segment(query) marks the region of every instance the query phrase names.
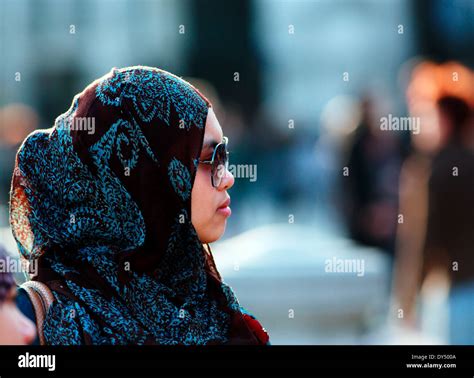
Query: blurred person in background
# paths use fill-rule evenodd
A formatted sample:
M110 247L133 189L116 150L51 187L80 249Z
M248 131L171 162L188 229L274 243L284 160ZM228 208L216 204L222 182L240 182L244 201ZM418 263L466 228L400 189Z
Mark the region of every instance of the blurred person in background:
M416 324L416 308L418 283L422 262L422 253L426 228L426 220L428 204L428 182L431 170L432 159L441 147L440 129L438 124L435 120L428 118L422 124L422 131L412 137L412 151L403 163L401 171L399 189L400 197L399 213L402 217L397 228L397 234L394 273L394 293L394 304L397 311L401 310L402 324L414 328Z
M343 177L346 206L346 217L351 238L361 244L378 247L393 258L396 233L398 202L398 188L399 176L402 160L402 150L400 140L395 131L387 131L381 130L374 101L370 97L365 97L362 102L362 111L361 120L350 141L349 154L347 165L348 169L348 177Z
M255 317L240 305L231 288L223 282L215 264L208 244L221 238L231 212L228 190L234 185L234 178L228 170L227 142L209 101L191 84L165 71L150 67L137 66L113 70L89 85L75 97L69 110L57 118L54 127L30 134L19 149L12 183L10 219L13 233L22 256L30 261L38 261L38 274L31 278L47 285L55 298L46 316L43 335L46 344L62 345L81 344L269 344L269 336Z
M440 122L449 132L450 138L434 159L428 189L428 208L427 227L423 258L421 284L429 278L431 274L439 272L447 277L451 286L448 299L449 309L449 343L454 344L465 344L474 345L474 257L472 251L474 247L474 154L472 150L472 138L474 126L468 105L463 99L452 96L446 96L437 101L437 105Z
M395 311L393 316L400 312L398 317L402 319L402 325L412 329L417 325L416 309L419 279L422 266L422 253L426 231L428 200L428 182L431 172L432 159L447 142L448 129L438 121L434 97L438 94L432 89L438 86L436 75L438 67L429 62L423 62L413 68L407 90L407 101L409 108L410 116L420 117L420 132L411 137L411 151L404 161L401 168L399 190L399 214L402 220L398 221L393 286L392 306Z
M448 300L450 316L444 304L440 307L444 297L449 295L449 285L469 281L473 258L466 260L466 252L472 245L468 230L472 227L469 197L472 192L472 152L473 145L472 112L474 77L466 67L454 62L450 62L438 65L431 62L421 62L413 69L407 91L407 100L411 115L421 118L421 132L412 138L412 151L403 165L400 180L400 214L404 218L398 223L397 238L396 267L394 275L393 310L392 316L398 317L401 325L413 330L420 328L428 336L438 337L438 342L459 343L452 328L457 322L454 307L472 309L474 305L472 294L463 296L458 305L453 305L453 295L457 290L452 290ZM464 333L468 337L470 327L466 327ZM463 79L457 80L457 74Z
M22 313L17 306L15 301L17 290L13 275L8 270L9 263L6 250L0 245L0 333L0 345L28 345L32 343L35 338L36 333L36 329L33 323L26 317Z

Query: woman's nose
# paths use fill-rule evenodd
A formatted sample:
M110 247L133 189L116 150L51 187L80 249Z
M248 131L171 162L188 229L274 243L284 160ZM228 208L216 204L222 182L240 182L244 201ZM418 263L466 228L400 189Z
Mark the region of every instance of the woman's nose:
M227 169L226 169L224 177L222 179L221 183L219 187L219 190L227 190L231 188L234 185L235 179L232 173Z

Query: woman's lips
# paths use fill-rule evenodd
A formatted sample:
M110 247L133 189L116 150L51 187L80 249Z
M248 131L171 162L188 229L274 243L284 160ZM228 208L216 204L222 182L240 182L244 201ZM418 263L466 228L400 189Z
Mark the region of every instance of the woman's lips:
M225 216L228 217L231 215L231 208L229 207L230 203L230 198L228 198L224 203L220 205L216 212Z
M227 217L229 217L231 214L231 209L230 207L226 207L224 208L218 208L217 213L221 214Z

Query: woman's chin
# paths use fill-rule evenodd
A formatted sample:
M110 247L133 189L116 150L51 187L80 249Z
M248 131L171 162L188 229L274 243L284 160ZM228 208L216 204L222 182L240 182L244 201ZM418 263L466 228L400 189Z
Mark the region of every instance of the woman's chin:
M204 244L211 243L212 243L220 239L223 235L225 231L226 225L226 221L225 221L220 225L213 228L212 227L212 231L204 233L204 235L199 235L200 242Z

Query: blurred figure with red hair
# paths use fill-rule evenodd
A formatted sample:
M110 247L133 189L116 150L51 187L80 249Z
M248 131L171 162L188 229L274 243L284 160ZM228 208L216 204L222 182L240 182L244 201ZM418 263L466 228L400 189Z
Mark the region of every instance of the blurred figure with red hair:
M451 344L463 344L474 345L474 259L472 253L474 245L474 169L474 155L472 149L472 138L474 125L471 121L469 107L465 101L459 98L451 96L446 96L437 101L440 123L450 130L450 137L447 144L434 159L428 186L428 207L427 228L424 249L422 278L426 277L432 272L439 271L448 276L451 284L449 299L449 340Z
M473 121L474 87L474 75L465 67L453 62L441 65L425 62L414 69L407 94L410 112L421 119L421 133L412 139L413 152L403 165L400 182L400 212L403 216L403 222L399 223L397 241L397 260L394 278L395 302L404 324L414 328L418 321L416 311L420 287L429 290L435 286L440 291L444 281L449 288L449 344L474 344L474 261L470 251L474 245L474 215L472 211L474 204L474 127Z

